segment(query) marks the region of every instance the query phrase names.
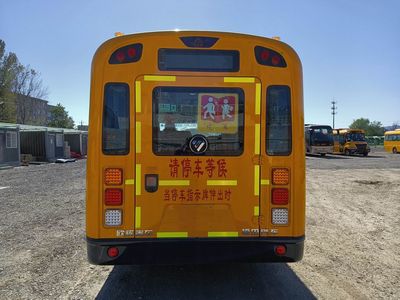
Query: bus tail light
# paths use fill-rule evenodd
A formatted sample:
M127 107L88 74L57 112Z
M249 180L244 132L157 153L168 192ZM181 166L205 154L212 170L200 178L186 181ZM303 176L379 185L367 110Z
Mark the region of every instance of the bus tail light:
M289 184L289 170L285 168L274 168L276 169L272 169L272 184L277 185L285 185Z
M262 65L276 67L282 67L282 68L287 66L286 62L283 56L277 52L271 49L259 46L256 46L254 49L257 62Z
M275 254L279 256L285 255L286 253L286 247L283 245L279 245L275 247Z
M282 188L273 188L272 191L272 195L271 200L272 198L272 204L277 205L287 205L289 201L289 193L288 189Z
M277 225L287 225L288 223L288 209L284 208L273 208L272 211L272 224Z
M108 226L120 226L122 223L122 212L121 210L113 209L109 209L105 211L105 225Z
M111 189L106 189L105 192L105 205L122 205L123 200L122 195L122 189L119 189L113 188Z
M119 255L119 251L117 247L110 247L109 249L108 247L107 254L110 258L118 257L117 256Z
M106 168L104 174L104 181L106 185L121 185L122 183L122 169L116 168Z
M135 62L141 59L142 53L143 45L138 43L139 44L133 44L119 48L113 52L109 59L109 64L122 64Z

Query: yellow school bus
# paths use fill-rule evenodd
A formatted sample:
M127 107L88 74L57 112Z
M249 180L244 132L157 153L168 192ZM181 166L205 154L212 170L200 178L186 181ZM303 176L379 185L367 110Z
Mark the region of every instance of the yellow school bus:
M305 151L301 63L295 51L283 42L267 38L231 33L189 31L146 33L120 36L107 41L98 48L92 61L90 107L89 146L87 166L86 225L88 260L94 264L138 264L235 262L292 262L302 259L305 231Z
M384 134L384 148L387 152L391 152L395 154L400 152L400 129L397 129L393 131L386 131Z
M360 154L366 157L370 151L370 148L368 144L365 139L365 134L364 130L360 129L333 129L334 145L334 154L343 154L347 155Z

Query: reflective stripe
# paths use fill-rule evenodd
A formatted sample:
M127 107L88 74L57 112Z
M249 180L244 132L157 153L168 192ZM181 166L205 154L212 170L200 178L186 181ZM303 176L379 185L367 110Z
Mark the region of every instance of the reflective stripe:
M259 206L255 206L254 209L254 216L259 216Z
M260 153L260 124L255 124L255 136L254 149L255 155L259 155Z
M141 153L141 122L136 122L136 153Z
M256 92L255 101L255 114L258 115L260 114L261 106L261 85L260 83L256 83L256 89L255 94Z
M255 78L249 77L224 77L224 82L229 83L229 82L234 83L253 83L255 82Z
M135 91L136 107L136 111L137 113L141 113L141 83L140 81L136 81L135 86Z
M136 164L136 195L141 195L141 164Z
M159 180L159 186L189 186L190 184L190 180Z
M157 232L157 238L186 238L188 237L188 233L186 232Z
M135 228L137 229L141 227L141 207L136 207L135 212Z
M261 185L269 185L269 180L267 179L261 179Z
M237 186L237 180L207 180L207 185L210 186Z
M134 185L134 179L126 179L125 181L125 185Z
M260 167L259 165L255 165L254 168L254 194L255 196L259 196L259 191L260 179L259 175Z
M238 232L208 232L208 237L238 237Z
M176 76L165 76L149 75L145 75L144 78L145 81L167 81L172 82L176 81Z

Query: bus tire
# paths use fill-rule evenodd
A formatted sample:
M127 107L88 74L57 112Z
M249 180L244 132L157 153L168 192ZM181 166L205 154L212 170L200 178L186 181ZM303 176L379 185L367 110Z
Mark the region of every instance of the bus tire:
M346 148L344 152L346 156L349 156L350 155L350 151L347 149Z
M398 152L396 147L395 146L392 150L393 155L394 154L397 154Z
M326 153L320 153L321 158L322 157L325 157Z
M368 152L364 152L363 155L364 157L368 156Z

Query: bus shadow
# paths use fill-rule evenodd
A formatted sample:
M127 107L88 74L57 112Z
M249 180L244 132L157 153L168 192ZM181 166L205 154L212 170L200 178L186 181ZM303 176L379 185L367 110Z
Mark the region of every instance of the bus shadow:
M282 299L317 299L287 264L270 263L272 264L239 264L205 265L163 266L115 266L96 298L101 299L124 299L128 298L141 299L259 299L277 298Z
M328 155L322 156L315 154L306 154L306 158L311 157L323 159L349 159L352 157L348 157L341 155L330 155L332 154Z

